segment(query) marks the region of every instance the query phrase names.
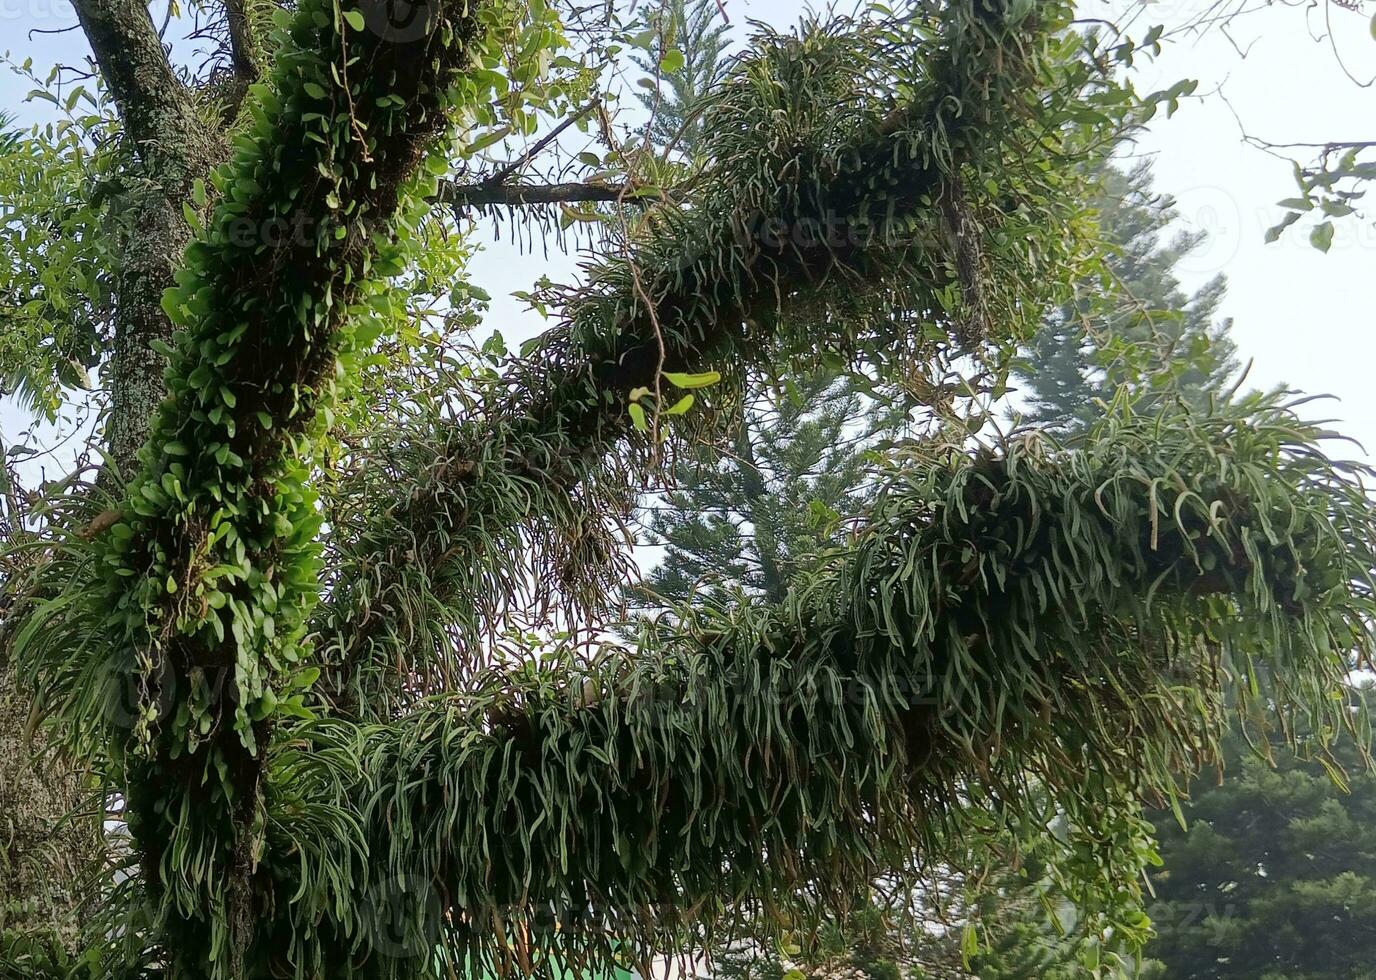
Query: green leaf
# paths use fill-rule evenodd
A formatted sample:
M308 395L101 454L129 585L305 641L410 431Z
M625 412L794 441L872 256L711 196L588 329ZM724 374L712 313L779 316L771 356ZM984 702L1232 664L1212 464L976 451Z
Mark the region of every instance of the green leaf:
M628 407L631 418L634 425L637 430L643 433L648 432L648 425L645 412L643 407L637 403L631 402Z
M961 953L967 963L975 957L979 950L979 942L976 928L974 922L967 922L962 932L961 943Z
M1087 970L1095 973L1099 970L1101 959L1101 953L1097 942L1090 941L1082 954L1082 961Z
M686 62L684 54L679 48L670 48L663 53L659 62L659 66L661 70L667 73L673 73L682 69Z
M255 721L260 721L272 714L276 707L278 702L274 691L270 688L264 691L263 696L252 709L251 716Z
M472 141L467 148L467 154L473 155L490 146L501 141L511 134L511 127L504 126Z
M703 388L717 384L722 378L719 372L713 370L708 372L694 373L664 372L663 377L678 388L685 389L696 389Z
M693 405L695 399L693 394L687 394L680 399L672 406L663 413L666 415L673 416L686 414Z
M326 91L322 86L314 82L308 81L303 83L303 89L308 96L317 99L322 99L326 97Z
M343 17L352 29L358 32L363 32L365 29L365 21L364 17L360 11L355 9L343 11Z
M1266 232L1265 240L1268 244L1277 241L1288 227L1296 223L1302 216L1300 212L1292 211L1287 213L1281 221Z
M1313 229L1310 236L1310 242L1313 247L1324 253L1329 251L1333 242L1334 229L1331 222L1323 222Z

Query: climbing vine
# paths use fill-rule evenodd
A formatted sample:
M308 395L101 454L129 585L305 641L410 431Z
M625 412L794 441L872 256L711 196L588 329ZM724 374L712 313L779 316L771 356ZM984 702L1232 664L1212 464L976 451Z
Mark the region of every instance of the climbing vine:
M273 80L250 90L252 123L230 161L194 192L197 206L214 197L213 215L194 241L163 308L179 328L168 354L168 396L155 422L121 519L103 535L97 557L105 580L106 627L116 639L102 673L111 751L130 771L127 820L143 856L148 885L157 897L180 969L217 977L240 977L253 953L263 846L262 753L277 719L309 716L301 700L313 677L302 641L320 567L315 539L320 520L307 478L312 438L325 426L353 354L370 346L389 303L385 278L401 270L414 225L446 164L445 135L462 109L485 102L490 86L480 80L485 35L507 12L502 4L438 6L406 42L375 35L360 11L322 0L282 15Z

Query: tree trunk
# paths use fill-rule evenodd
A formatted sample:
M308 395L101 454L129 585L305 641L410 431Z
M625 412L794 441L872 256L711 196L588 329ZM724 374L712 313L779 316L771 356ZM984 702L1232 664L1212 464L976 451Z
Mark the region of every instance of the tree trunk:
M123 258L116 290L118 307L108 375L111 398L106 434L110 455L124 481L136 474L138 455L166 392L163 374L167 360L151 347L152 341L170 342L172 326L161 306L162 293L174 284L174 275L191 240L191 230L182 215L180 205L154 189L137 195L128 208L135 218L122 238ZM208 173L208 162L202 169Z
M118 253L113 342L106 371L111 398L104 437L114 466L102 469L100 485L113 493L138 471L138 456L165 394L163 357L152 348L152 341L169 341L173 327L160 306L192 234L181 212L196 179L204 179L225 148L222 135L210 132L197 113L193 94L177 79L143 0L76 0L76 12L122 118L124 136L133 151L125 190L111 201ZM0 927L53 932L59 944L75 950L84 901L104 880L105 839L96 793L83 791L83 777L69 758L44 750L40 726L29 724L32 701L0 650L0 884ZM240 49L247 54L247 24L238 22ZM31 743L27 732L38 726Z
M108 369L111 401L106 423L106 443L120 480L137 472L137 456L164 396L164 358L150 347L153 340L169 340L173 329L160 304L192 234L180 211L196 178L204 178L221 147L196 116L190 93L176 80L143 0L77 0L77 14L121 114L125 135L135 150L129 190L115 199L119 255L113 342ZM64 756L45 750L41 727L29 724L33 702L0 648L0 870L0 928L53 932L59 944L74 950L84 904L103 879L105 842L96 793L83 790L83 774ZM108 467L101 474L101 485L113 492L120 485Z

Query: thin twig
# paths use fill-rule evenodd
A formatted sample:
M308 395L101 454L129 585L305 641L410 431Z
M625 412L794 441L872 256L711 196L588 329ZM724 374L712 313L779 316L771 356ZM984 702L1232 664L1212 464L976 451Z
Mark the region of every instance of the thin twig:
M481 182L481 186L495 187L500 185L530 162L571 126L599 106L601 102L600 96L591 100L566 118L548 134L539 140L517 159L503 167Z

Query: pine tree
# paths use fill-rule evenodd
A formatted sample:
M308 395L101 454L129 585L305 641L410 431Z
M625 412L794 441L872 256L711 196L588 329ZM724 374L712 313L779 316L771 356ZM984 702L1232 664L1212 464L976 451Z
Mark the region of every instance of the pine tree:
M1167 812L1155 820L1164 865L1150 874L1157 901L1149 909L1158 935L1147 952L1164 963L1170 980L1369 980L1376 975L1376 778L1353 744L1343 744L1335 757L1344 775L1300 758L1277 740L1267 746L1271 759L1263 758L1236 732L1225 740L1222 773L1207 773L1190 783L1188 798L1181 803L1184 828ZM1376 703L1376 690L1367 687L1362 696L1369 708Z
M817 565L825 549L838 541L841 516L857 514L864 497L865 453L902 427L902 411L865 398L841 372L822 370L778 382L757 371L748 378L722 451L706 446L689 452L675 470L674 487L650 504L645 527L647 544L664 548L663 558L631 598L639 606L654 608L695 598L720 604L741 592L780 602L796 579ZM651 137L693 159L702 153L701 109L703 96L720 78L726 64L727 26L715 0L670 0L648 12L642 28L656 32L652 56L636 61L646 73L660 81L654 92L637 95L653 119ZM682 55L683 69L665 75L659 67L670 50Z
M1096 403L1111 401L1120 387L1126 387L1142 411L1150 411L1153 398L1165 388L1197 406L1226 388L1236 369L1235 346L1228 335L1231 321L1216 318L1227 285L1220 274L1191 295L1185 295L1175 273L1176 265L1203 242L1205 232L1171 232L1178 216L1172 199L1151 190L1151 166L1146 160L1125 171L1110 165L1099 172L1098 221L1105 252L1108 278L1084 285L1076 302L1062 307L1044 323L1025 351L1018 374L1028 400L1024 415L1029 423L1060 430L1082 427L1101 412Z
M649 56L635 55L632 60L655 82L652 92L638 91L637 97L651 118L649 134L651 142L658 147L676 149L690 157L702 148L702 97L719 83L727 67L727 52L730 46L729 27L716 0L656 0L652 0L640 23L640 29L655 33Z
M797 580L823 562L826 549L840 541L842 516L859 513L866 495L866 454L902 427L902 412L862 396L845 377L822 372L785 385L752 379L748 401L736 411L735 429L724 453L698 451L676 468L676 486L649 505L647 543L665 548L663 559L650 573L637 601L651 607L697 598L720 603L741 592L779 603Z

